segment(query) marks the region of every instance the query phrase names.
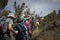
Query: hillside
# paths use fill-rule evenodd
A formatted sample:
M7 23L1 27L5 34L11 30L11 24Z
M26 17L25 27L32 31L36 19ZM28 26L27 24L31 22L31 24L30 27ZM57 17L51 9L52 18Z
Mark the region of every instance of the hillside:
M49 22L49 24L45 24L45 26L40 26L40 27L38 30L34 30L32 40L60 40L60 18L56 16L57 19L55 19Z

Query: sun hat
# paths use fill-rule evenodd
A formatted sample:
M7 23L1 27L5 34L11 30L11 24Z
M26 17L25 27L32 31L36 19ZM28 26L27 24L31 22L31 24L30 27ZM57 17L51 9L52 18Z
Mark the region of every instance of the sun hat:
M27 20L31 18L31 16L29 14L26 19L27 19Z
M22 14L23 17L26 15Z
M15 18L15 14L13 13L9 13L8 17L12 17Z

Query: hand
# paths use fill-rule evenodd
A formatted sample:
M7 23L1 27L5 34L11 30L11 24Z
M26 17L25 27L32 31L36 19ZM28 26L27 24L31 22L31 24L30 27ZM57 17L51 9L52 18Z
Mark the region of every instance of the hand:
M30 35L32 33L30 29L29 31Z
M15 34L18 34L18 31L15 31Z

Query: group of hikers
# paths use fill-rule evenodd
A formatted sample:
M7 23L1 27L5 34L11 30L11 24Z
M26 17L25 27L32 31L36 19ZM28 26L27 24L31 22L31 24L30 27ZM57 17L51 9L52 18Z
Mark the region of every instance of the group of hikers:
M36 22L34 21L35 20L32 16L28 15L28 17L26 17L24 14L21 14L20 16L18 16L17 17L14 15L14 13L9 13L9 15L7 15L7 17L3 16L0 17L0 40L11 40L10 31L13 33L13 35L15 37L15 40L31 40L32 37L32 34L35 27L35 25L38 30L38 27L41 24L38 22L38 19L36 20ZM14 20L17 19L16 23L14 23ZM14 27L12 25L15 24ZM35 24L35 23L37 23Z

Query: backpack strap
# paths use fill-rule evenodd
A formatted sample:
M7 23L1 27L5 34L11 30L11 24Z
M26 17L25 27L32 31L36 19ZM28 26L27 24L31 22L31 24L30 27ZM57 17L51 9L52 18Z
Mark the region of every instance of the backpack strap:
M20 32L26 31L25 30L24 26L20 23L18 23L15 27L15 29L19 31Z
M8 22L5 21L4 24L4 32L7 32L8 26Z

